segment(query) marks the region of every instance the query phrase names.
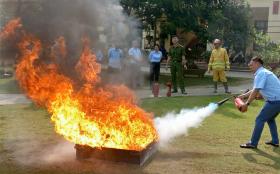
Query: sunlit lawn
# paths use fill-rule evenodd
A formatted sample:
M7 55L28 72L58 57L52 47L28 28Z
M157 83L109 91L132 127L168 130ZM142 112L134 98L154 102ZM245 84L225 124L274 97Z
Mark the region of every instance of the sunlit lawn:
M210 117L203 122L200 127L196 128L190 130L187 136L178 137L167 147L160 149L151 162L142 168L128 165L111 163L100 161L88 162L77 162L74 157L70 162L63 162L70 159L62 159L60 163L35 165L31 164L27 165L21 163L35 155L40 156L40 152L45 150L52 146L56 145L62 138L54 133L54 129L52 124L46 111L37 108L32 105L9 105L0 107L0 174L18 174L29 173L27 174L41 173L45 174L50 173L54 174L69 173L142 173L146 174L171 173L228 173L265 173L269 174L278 173L280 169L280 150L264 145L264 141L270 138L267 126L265 127L264 132L259 145L259 150L240 149L239 144L244 143L249 139L253 127L255 115L263 103L259 101L250 105L249 111L244 114L239 113L233 106L232 102L227 103L221 107ZM190 108L208 105L208 103L218 101L225 96L208 97L179 97L152 99L146 99L142 101L141 106L146 110L153 113L157 116L161 116L170 111L178 111L182 108ZM280 125L279 119L277 119L278 125Z

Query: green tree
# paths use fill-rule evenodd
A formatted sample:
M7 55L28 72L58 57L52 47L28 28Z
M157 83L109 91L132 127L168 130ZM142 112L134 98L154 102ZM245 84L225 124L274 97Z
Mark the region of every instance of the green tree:
M248 44L248 38L249 40L252 33L253 28L250 22L250 8L248 4L244 1L229 0L228 3L224 4L221 10L216 11L217 13L212 16L209 22L209 27L208 31L210 40L216 37L223 39L228 47L232 47L236 50L244 50Z
M265 62L266 63L270 64L271 63L275 63L279 64L280 62L280 46L279 42L278 44L271 41L271 39L267 34L260 32L255 32L255 46L256 46L254 55L255 54L261 56Z
M247 39L251 32L251 27L249 22L250 14L249 7L245 0L172 0L139 0L135 1L129 0L121 0L121 3L125 10L130 15L136 15L142 22L145 29L154 29L156 21L164 14L167 18L167 22L161 25L161 32L160 36L164 38L169 34L175 34L178 28L185 32L191 31L196 33L200 41L206 43L206 40L211 40L215 38L223 39L228 45L233 47L240 46L244 49L247 43Z

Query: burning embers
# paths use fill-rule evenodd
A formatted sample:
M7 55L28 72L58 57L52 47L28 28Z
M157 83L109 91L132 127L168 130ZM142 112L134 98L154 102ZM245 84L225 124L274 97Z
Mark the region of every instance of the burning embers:
M51 115L51 119L54 123L56 132L77 145L77 147L84 146L90 147L94 149L118 149L121 151L132 151L140 154L146 150L152 144L158 141L158 135L153 122L152 115L139 108L134 102L134 97L131 91L124 86L111 86L101 87L99 74L101 69L100 65L96 61L96 57L91 52L88 39L83 39L83 47L81 55L78 62L75 67L69 67L69 71L75 71L80 78L78 83L69 77L60 72L60 66L52 62L45 63L42 59L43 45L39 39L31 35L25 34L19 44L21 55L20 60L16 67L16 77L27 96L40 106L45 107ZM60 37L56 43L55 48L56 53L48 54L54 57L47 60L67 59L67 55L64 38Z

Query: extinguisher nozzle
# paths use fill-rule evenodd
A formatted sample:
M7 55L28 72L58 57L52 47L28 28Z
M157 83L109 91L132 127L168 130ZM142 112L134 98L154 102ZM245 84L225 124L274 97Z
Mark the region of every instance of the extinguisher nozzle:
M221 106L222 105L230 99L231 97L224 99L218 102L217 103L218 106Z

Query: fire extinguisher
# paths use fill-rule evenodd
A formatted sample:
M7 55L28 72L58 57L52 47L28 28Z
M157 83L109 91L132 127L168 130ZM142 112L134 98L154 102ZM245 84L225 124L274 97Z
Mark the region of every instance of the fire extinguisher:
M154 83L153 86L152 90L154 97L158 97L159 93L159 83Z
M167 88L167 91L166 96L169 97L171 96L171 92L172 84L171 82L167 82L166 84Z
M236 97L234 101L236 108L241 112L245 112L248 110L242 110L242 105L246 104L241 100L243 99L241 99L237 97Z

